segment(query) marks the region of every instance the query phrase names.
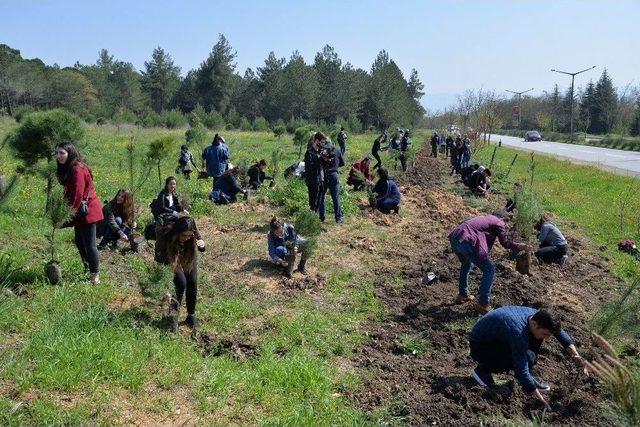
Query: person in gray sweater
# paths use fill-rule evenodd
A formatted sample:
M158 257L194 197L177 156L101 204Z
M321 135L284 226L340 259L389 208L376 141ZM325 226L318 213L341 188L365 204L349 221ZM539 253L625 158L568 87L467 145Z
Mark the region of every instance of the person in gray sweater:
M538 237L540 245L539 249L535 252L535 256L543 262L564 264L568 258L568 242L553 221L553 214L549 212L543 214L534 227L539 232Z

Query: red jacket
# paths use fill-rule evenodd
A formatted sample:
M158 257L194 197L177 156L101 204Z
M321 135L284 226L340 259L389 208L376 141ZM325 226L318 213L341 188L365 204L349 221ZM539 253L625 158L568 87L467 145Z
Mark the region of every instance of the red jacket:
M354 172L357 171L361 172L367 180L372 181L373 177L371 173L369 168L370 164L366 165L366 168L363 164L363 160L360 160L352 165L347 180L347 184L352 185L354 182Z
M70 221L64 226L83 225L90 224L99 222L104 218L101 203L96 193L91 173L86 165L79 163L73 166L73 170L64 187L64 196L75 215L82 202L88 195L88 214L84 217Z

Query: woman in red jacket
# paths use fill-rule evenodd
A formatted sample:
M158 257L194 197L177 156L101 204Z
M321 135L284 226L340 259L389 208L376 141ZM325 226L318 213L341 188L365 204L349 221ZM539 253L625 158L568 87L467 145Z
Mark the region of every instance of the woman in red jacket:
M74 145L69 142L62 142L56 146L55 151L57 162L57 177L60 184L64 186L64 195L75 216L61 227L74 226L75 242L85 267L90 273L90 283L99 285L99 260L96 242L96 224L103 219L102 207L95 190L91 171ZM79 212L82 202L86 201L87 208L86 216Z

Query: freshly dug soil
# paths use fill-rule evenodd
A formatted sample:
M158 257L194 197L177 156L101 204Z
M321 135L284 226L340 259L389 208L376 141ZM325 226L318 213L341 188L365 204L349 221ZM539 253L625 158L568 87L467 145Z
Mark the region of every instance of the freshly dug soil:
M403 266L404 287L389 284L397 271L379 270L375 294L386 306L388 313L385 319L365 326L370 339L355 352L351 363L371 374L362 388L351 397L359 407L369 413L382 410L410 425L500 425L500 419L525 420L533 415L542 416L542 409L533 397L526 396L510 375L495 376L503 385L498 391L487 391L478 386L469 374L474 365L469 355L468 334L478 316L473 313L473 304L453 305L457 291L459 261L450 249L447 236L458 223L478 214L475 209L465 206L461 197L446 190L446 184L451 182L446 161L433 159L419 151L415 167L398 179L405 196L404 206L411 206L419 212L417 216L389 222L389 233L397 233L398 247L376 249L380 256L395 260ZM496 243L491 255L496 265L496 278L492 294L494 307L505 305L521 305L552 308L562 319L564 328L572 335L583 356L591 356L587 321L618 281L608 269L608 263L589 242L572 236L571 230L565 230L570 246L570 260L562 267L532 263L530 276L519 274L507 252ZM555 425L611 425L602 415L605 392L593 380L579 374L553 337L544 344L533 374L553 386L550 396L552 411L545 413L544 422ZM403 340L417 335L426 341L426 351L406 351ZM477 292L480 275L476 268L471 275L471 293ZM429 284L422 278L429 272L434 272L439 279ZM495 206L503 206L505 201L496 196ZM378 222L376 217L369 215L363 220Z

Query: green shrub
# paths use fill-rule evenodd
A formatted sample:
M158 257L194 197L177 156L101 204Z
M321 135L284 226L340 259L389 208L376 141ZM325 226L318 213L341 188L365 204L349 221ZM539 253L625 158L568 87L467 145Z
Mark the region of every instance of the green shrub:
M164 125L163 118L161 115L152 110L148 110L141 113L139 118L139 122L142 126L146 128L155 127L159 127Z
M169 157L175 148L175 138L170 135L154 139L149 145L147 153L147 159L151 162L156 164L157 168L159 183L160 187L162 185L161 166L162 161Z
M535 193L530 188L518 187L515 193L514 200L516 204L516 213L514 219L514 229L517 234L523 238L529 240L533 236L534 232L533 226L540 217L542 213L542 208Z
M185 133L185 139L189 147L199 147L205 145L207 141L207 133L206 129L202 126L196 126L188 129Z
M279 138L286 133L286 127L282 124L274 127L273 132L275 137Z
M295 145L301 145L306 146L313 130L310 126L304 126L297 128L295 131L294 137L294 141Z
M243 116L240 120L240 127L239 125L240 130L245 131L249 131L253 130L253 127L250 122L247 118Z
M254 121L253 125L253 129L254 131L263 132L269 131L269 125L267 121L264 117L257 117Z
M286 215L294 215L300 211L307 210L308 206L307 202L308 200L307 189L303 181L299 179L291 179L286 181L285 185L276 187L271 196L271 200L274 205L280 206Z
M14 119L19 123L21 123L27 116L37 110L34 109L34 108L28 105L17 107L14 110Z
M113 120L117 123L136 123L138 120L138 118L134 112L126 108L119 108L113 116Z
M165 127L172 129L178 128L184 126L186 123L186 119L182 112L178 109L171 110L165 111L162 114L162 121Z
M220 130L225 128L225 121L221 114L214 110L206 115L203 121L204 125L209 129L216 130Z

